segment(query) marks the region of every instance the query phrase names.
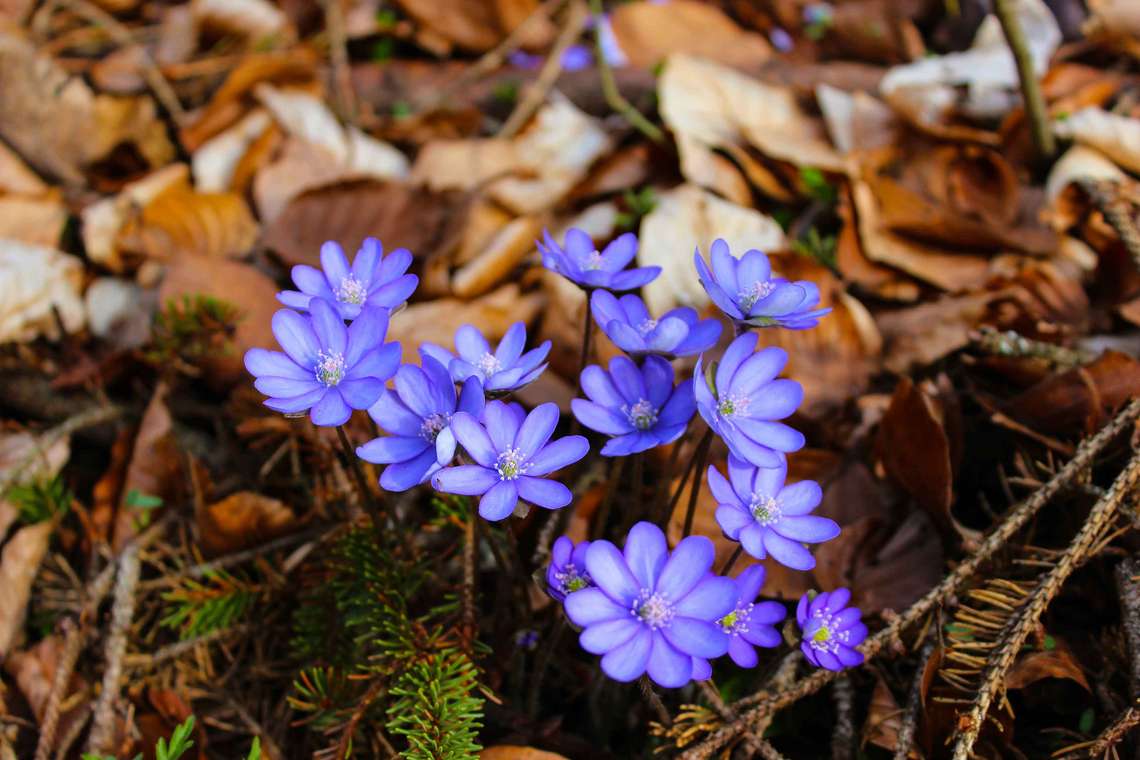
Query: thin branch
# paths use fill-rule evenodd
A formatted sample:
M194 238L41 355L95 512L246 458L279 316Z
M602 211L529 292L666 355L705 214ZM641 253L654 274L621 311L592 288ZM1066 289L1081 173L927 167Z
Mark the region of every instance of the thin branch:
M893 760L908 760L912 746L913 748L917 722L921 711L923 678L930 658L933 654L935 648L933 640L924 646L920 655L918 665L911 686L906 707L902 718Z
M81 647L83 637L79 628L71 618L65 617L60 623L64 638L64 644L56 668L40 728L40 733L35 753L35 760L49 760L56 738L56 732L61 712L60 707L75 667Z
M1123 561L1115 568L1115 577L1121 608L1122 625L1127 639L1131 665L1130 684L1130 695L1133 700L1140 700L1140 579L1140 555Z
M721 718L726 721L733 721L737 717L735 711L723 699L713 683L709 681L696 681L698 689ZM783 756L765 739L750 731L744 734L745 744L749 750L768 760L783 760Z
M115 706L119 696L119 682L121 677L129 627L134 614L136 598L135 593L140 573L139 547L136 543L127 545L119 557L110 628L105 647L105 667L100 695L94 709L93 725L87 743L87 753L101 754L110 750L115 731Z
M1082 442L1073 458L1048 482L1009 512L1004 521L982 541L973 555L967 558L937 586L926 594L884 628L868 638L860 648L868 662L884 650L905 628L923 618L937 606L946 602L986 562L992 557L1057 494L1070 487L1108 445L1140 416L1140 399L1133 401L1098 433ZM736 706L751 704L756 705L735 721L712 734L700 744L682 754L680 760L705 760L743 731L781 709L817 692L837 676L836 672L818 669L810 675L774 692L763 691L738 702Z
M853 707L854 695L849 676L842 674L832 683L832 694L836 709L836 724L832 734L831 743L831 754L833 760L850 760L854 756L855 730L853 719Z
M634 127L655 143L663 143L665 139L664 132L650 121L623 96L617 86L613 71L605 56L601 41L600 22L604 14L601 0L590 0L590 9L596 21L595 28L595 54L603 91L607 104L616 112L623 117Z
M1041 158L1048 160L1054 155L1056 148L1055 139L1049 124L1043 95L1033 66L1033 62L1023 30L1017 17L1013 0L994 0L994 10L1015 60L1026 110L1026 114L1029 121L1034 144Z
M1140 481L1140 452L1136 452L1103 499L1094 506L1084 524L1057 563L1043 578L1006 624L999 638L1000 644L990 653L981 685L976 694L968 714L959 716L957 738L953 755L954 760L966 760L971 756L973 747L993 700L1002 694L1005 677L1025 642L1038 625L1039 618L1070 575L1087 558L1116 515L1122 501L1129 497Z
M567 13L565 24L541 69L537 78L525 91L514 109L498 133L497 137L510 138L517 134L543 103L562 70L562 59L565 52L582 34L588 15L586 9L581 0L571 0Z
M76 414L44 432L36 438L35 445L27 455L0 474L0 494L2 494L20 478L24 470L41 457L57 442L80 430L114 420L122 414L122 408L115 406L99 406Z
M339 0L322 0L326 30L329 46L329 53L336 93L338 108L341 118L350 123L355 123L358 116L357 100L353 84L351 69L347 47L347 38L343 10Z
M475 598L477 551L478 532L476 522L479 518L476 508L469 499L468 504L469 513L465 528L465 538L463 552L462 625L465 651L471 651L478 631L478 625L476 615Z
M1118 182L1111 180L1100 180L1086 177L1079 179L1078 183L1120 238L1138 270L1140 270L1140 233L1131 215L1131 202L1122 196Z

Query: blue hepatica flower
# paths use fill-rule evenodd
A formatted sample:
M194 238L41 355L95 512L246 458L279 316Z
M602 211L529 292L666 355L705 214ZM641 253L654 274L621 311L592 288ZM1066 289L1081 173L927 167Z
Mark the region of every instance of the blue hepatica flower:
M732 579L715 576L710 572L714 559L713 543L704 536L688 536L670 554L661 528L643 521L631 528L623 552L607 540L593 541L586 554L586 567L596 587L569 594L564 605L570 621L583 628L579 641L586 651L603 655L600 666L609 677L622 682L632 681L644 673L662 687L680 687L692 679L695 665L704 676L708 659L723 655L729 647L729 637L716 622L734 608L738 591Z
M755 602L765 580L765 569L759 565L753 565L744 569L736 578L738 593L736 605L732 611L717 621L729 636L728 654L739 667L752 668L759 661L754 647L774 648L780 645L782 638L775 625L785 619L787 612L783 604L772 601Z
M332 304L318 297L310 303L310 317L288 310L280 310L272 317L272 331L285 353L258 348L249 349L244 357L246 369L256 377L255 388L269 397L265 403L269 408L292 415L309 410L312 423L322 426L336 426L347 422L353 409L366 409L374 404L384 389L384 382L392 376L400 361L401 351L399 342L383 344L388 325L388 312L384 309L368 307L348 328Z
M478 378L468 378L458 396L450 374L439 362L421 353L423 367L404 364L395 372L395 390L385 389L376 402L368 411L373 420L390 435L374 439L357 448L357 454L366 461L388 465L380 477L380 486L389 491L404 491L427 480L439 469L451 463L456 451L456 439L450 427L454 413L461 411L477 416L483 412L484 396Z
M441 470L432 477L433 486L439 491L467 495L481 495L479 512L486 520L502 520L511 514L520 498L545 509L558 509L570 503L573 495L564 484L541 477L581 459L589 451L585 437L574 435L549 442L559 418L558 406L553 403L540 404L521 421L507 405L499 401L490 401L484 410L482 424L476 416L463 412L456 413L452 420L451 428L456 438L476 464L457 466Z
M307 265L298 265L292 268L292 278L299 291L285 291L278 294L278 299L287 306L303 311L308 311L311 298L323 298L332 303L345 320L355 319L365 306L380 307L391 309L405 302L414 291L418 283L417 276L405 273L412 262L412 254L406 249L397 249L384 256L382 244L376 238L366 238L356 256L351 268L342 247L336 242L326 242L321 246L320 257L323 271Z
M695 405L691 384L683 383L673 388L674 373L670 363L656 356L647 356L640 370L628 357L618 356L611 360L608 373L596 365L588 366L581 374L582 389L590 399L572 399L571 404L574 415L587 428L612 436L600 452L605 456L622 456L643 451L676 440L684 431L694 412Z
M591 542L582 541L575 544L568 536L561 536L553 544L550 563L546 572L547 593L557 601L562 601L570 594L589 588L594 585L586 569L586 554Z
M420 349L449 369L454 380L459 383L472 376L479 377L487 394L503 393L516 390L535 380L546 368L544 361L551 348L551 342L547 341L533 350L523 353L526 341L526 323L518 322L510 327L497 347L493 349L478 329L469 324L461 326L454 335L458 357L438 345L426 343Z
M559 246L547 231L538 246L545 267L565 277L584 289L591 290L602 288L614 291L624 291L636 289L655 279L661 273L661 268L657 266L624 269L636 256L638 241L634 234L626 233L615 239L599 252L589 235L577 228L571 228L565 233L565 246Z
M817 309L820 299L819 287L809 281L792 282L780 277L773 277L767 255L757 250L748 250L740 260L733 257L726 242L719 238L710 247L711 271L698 250L693 256L701 283L714 303L734 321L757 327L779 326L790 329L807 329L815 326L821 317L830 312L831 308Z
M781 454L801 449L805 441L803 434L778 421L792 415L802 401L803 391L799 383L788 379L775 379L787 362L787 353L782 349L772 346L755 353L757 335L748 331L732 341L713 372L710 365L712 388L699 359L695 369L694 385L697 408L704 420L724 441L734 455L760 467L777 467L782 460Z
M797 619L802 631L801 649L809 662L815 666L835 671L861 664L864 660L863 654L855 649L866 638L868 630L861 620L861 611L854 607L847 607L851 595L849 589L841 588L834 591L821 593L812 597L810 592L800 599L797 609Z
M675 308L655 320L651 317L642 299L636 295L628 294L618 298L605 289L592 292L590 303L594 319L609 338L622 350L634 356L655 354L670 358L700 353L713 347L721 332L721 323L715 319L700 320L696 311L688 307Z
M809 514L820 502L823 493L815 481L801 481L785 487L786 461L775 467L756 467L731 455L728 460L729 479L725 479L715 467L709 466L708 484L719 505L714 516L728 538L740 541L747 554L762 560L769 555L782 564L796 570L811 570L815 565L815 559L802 543L820 543L836 537L840 531L839 526L830 519Z

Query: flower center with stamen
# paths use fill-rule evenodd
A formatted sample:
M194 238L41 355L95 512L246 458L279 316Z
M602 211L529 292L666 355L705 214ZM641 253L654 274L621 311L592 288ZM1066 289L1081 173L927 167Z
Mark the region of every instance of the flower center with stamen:
M439 434L450 422L450 416L442 413L434 413L422 420L420 435L430 443L434 443Z
M636 329L641 337L644 337L654 330L658 325L658 320L650 318L642 322Z
M740 307L744 312L748 312L756 302L766 297L772 293L775 288L775 284L767 280L754 281L751 286L740 291L737 295Z
M492 354L488 352L482 355L476 363L477 369L487 378L503 369L501 362Z
M495 466L501 480L508 481L517 480L531 466L525 461L521 452L517 449L507 449L500 454L498 458Z
M363 284L351 274L342 279L340 284L336 292L336 297L339 302L348 304L359 305L363 304L367 296L367 291Z
M658 413L654 406L647 399L641 399L631 406L626 405L622 407L623 412L626 414L630 424L639 430L647 430L654 426L658 419Z
M730 613L726 615L716 622L721 626L725 633L732 635L736 635L748 631L748 618L754 607L754 603L750 603L744 606L739 606Z
M342 353L333 351L321 351L318 355L318 361L315 367L315 376L318 381L327 387L336 386L343 380L346 372L346 366L344 357Z
M744 415L747 411L750 402L750 398L736 394L727 394L719 400L717 409L720 416L728 418L738 415Z
M670 625L675 614L674 608L665 595L659 592L653 594L647 589L642 589L632 607L631 614L642 621L652 629L656 630Z
M592 586L592 581L587 572L583 571L580 573L573 563L569 563L563 567L563 570L555 573L555 579L559 584L563 593L569 594Z
M590 271L594 271L602 269L604 264L604 260L602 254L596 250L587 255L583 269Z
M777 500L773 497L764 494L754 493L749 505L749 509L754 518L760 525L765 526L770 525L778 521L782 515L782 511Z
M834 616L823 610L818 610L811 618L804 630L805 639L812 648L818 651L825 651L835 655L838 651L840 644L848 644L850 637L850 630L834 631Z

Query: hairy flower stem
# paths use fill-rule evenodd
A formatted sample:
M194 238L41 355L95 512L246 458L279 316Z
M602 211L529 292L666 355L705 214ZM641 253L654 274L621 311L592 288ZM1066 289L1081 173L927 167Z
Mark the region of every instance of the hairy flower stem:
M609 482L604 499L597 511L597 518L594 524L594 538L604 537L606 525L609 519L610 513L617 494L621 488L621 482L627 459L626 457L618 457L611 460Z
M696 457L690 459L683 473L681 479L669 500L667 511L663 518L664 520L668 520L672 515L675 510L690 476L693 472L696 464ZM698 450L707 440L711 439L712 432L711 429L707 431L698 444ZM678 448L683 444L679 443Z
M671 715L661 699L654 689L652 683L646 675L642 675L638 680L638 685L643 697L656 715L659 722L666 726L672 725L672 720Z
M743 548L742 544L738 544L734 552L724 565L719 574L725 577L730 572L742 554L743 552Z
M462 649L466 652L472 652L478 629L475 606L477 547L478 535L477 526L478 514L473 504L468 500L468 518L465 525L465 537L463 551L463 567L464 571L461 601L462 619L461 631L463 635Z
M583 327L583 334L578 371L578 379L576 392L581 390L581 374L588 364L590 357L592 344L593 326L592 314L590 308L589 298L587 297L584 308L585 315Z
M367 479L360 465L359 460L347 435L344 425L337 427L338 437L344 454L349 464L360 495L361 501L369 515L378 538L384 535L380 506L373 499L367 483Z
M682 538L689 536L691 532L697 504L703 481L701 474L705 468L713 436L711 428L706 433L699 444L695 457L694 480L690 492L690 496L683 527Z
M536 663L527 700L528 714L533 718L537 717L542 683L551 661L559 646L562 636L567 628L566 619L559 607L553 629L547 642L540 650L539 658Z

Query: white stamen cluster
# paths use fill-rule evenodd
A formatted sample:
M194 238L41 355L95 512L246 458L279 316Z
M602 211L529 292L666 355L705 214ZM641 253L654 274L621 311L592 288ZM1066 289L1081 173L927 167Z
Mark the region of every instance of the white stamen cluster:
M420 432L421 437L430 443L434 443L440 432L449 425L451 416L441 413L433 413L423 419Z
M732 635L738 635L748 631L748 620L751 613L754 608L754 602L743 606L739 606L730 613L717 621L717 624L721 626L725 633Z
M321 351L318 355L318 361L315 367L315 376L318 382L328 387L336 386L343 380L346 372L346 363L342 353L333 351Z
M670 626L675 614L674 607L665 595L659 592L652 592L648 589L642 589L635 600L630 613L654 630Z
M752 494L749 506L749 510L756 521L762 526L771 525L779 521L782 516L782 510L777 499L769 495L757 492Z
M604 265L604 260L602 254L596 250L587 255L583 269L590 271L594 271L602 269Z
M749 397L736 394L727 394L720 399L718 403L717 410L720 416L727 418L746 415L750 402Z
M658 320L650 318L643 321L636 329L641 337L644 337L654 330L658 325Z
M651 428L657 423L658 417L658 412L651 402L645 399L641 399L632 405L623 405L622 410L626 415L629 422L636 428L643 431Z
M530 464L526 462L522 453L517 449L507 449L498 456L495 467L500 476L500 480L505 481L511 481L516 480L526 472L530 468Z
M474 366L483 374L484 378L488 378L495 373L503 369L501 362L492 353L486 352L479 359Z
M747 288L740 291L737 295L739 305L742 310L747 313L755 303L771 294L775 288L775 284L768 280L759 280L754 282Z
M343 278L335 294L338 301L343 303L350 304L359 305L363 304L367 296L367 291L363 284L351 274Z

